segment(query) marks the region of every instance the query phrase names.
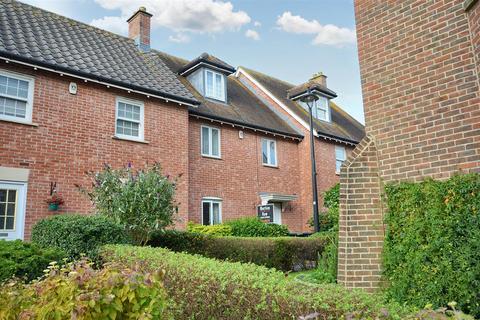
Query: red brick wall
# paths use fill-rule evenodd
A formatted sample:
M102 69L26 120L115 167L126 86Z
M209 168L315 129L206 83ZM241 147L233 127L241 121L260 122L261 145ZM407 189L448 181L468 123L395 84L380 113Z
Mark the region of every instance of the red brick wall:
M362 164L352 172L356 174L368 173L371 180L377 171L378 179L387 182L406 180L417 181L425 177L446 178L457 172L480 171L480 98L478 68L474 50L472 35L478 28L478 3L469 18L463 7L464 0L412 0L396 1L356 0L355 5L359 54L367 134L377 156L353 158L350 163ZM352 199L379 198L382 188L370 182L358 183L348 170L343 170L342 179L346 185L341 187L344 193L348 190L348 199L344 196L341 208L341 219L347 221L362 220L367 232L377 232L381 206L372 204L366 208ZM345 256L339 258L339 279L348 286L376 287L381 275L368 274L359 278L358 272L379 269L378 259L357 261L364 247L379 247L378 239L358 238L345 236L355 229L346 226L346 233L340 234L340 242L346 243L349 248L350 259Z
M58 191L65 197L65 203L60 212L77 212L86 213L92 210L89 201L76 190L75 184L89 185L84 171L101 169L103 163L108 163L117 168L131 162L137 169L146 163L161 162L165 172L174 175L183 174L178 184L177 199L181 204L179 210L180 216L186 217L188 198L188 113L185 107L172 104L166 104L159 100L134 95L78 80L49 73L4 64L1 68L35 76L35 86L33 106L33 122L39 126L32 126L0 121L0 166L8 167L29 168L30 172L27 199L25 237L29 238L32 225L41 218L51 215L44 200L49 196L50 182L57 182ZM146 144L112 139L115 131L115 100L117 96L126 97L143 101L145 105L145 139L150 143ZM75 96L68 93L68 86L71 81L78 83L78 92Z

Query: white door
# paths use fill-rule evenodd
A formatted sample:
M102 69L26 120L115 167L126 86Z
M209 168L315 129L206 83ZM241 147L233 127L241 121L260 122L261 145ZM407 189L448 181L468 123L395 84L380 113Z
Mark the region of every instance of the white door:
M0 182L0 239L12 240L17 239L24 239L24 234L25 211L26 197L26 183L4 182Z
M274 206L273 223L278 224L282 224L281 213L281 203L273 203Z

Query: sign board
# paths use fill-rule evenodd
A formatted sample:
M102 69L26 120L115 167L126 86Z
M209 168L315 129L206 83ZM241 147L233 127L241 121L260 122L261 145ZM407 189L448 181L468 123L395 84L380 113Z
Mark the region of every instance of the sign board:
M263 205L257 206L257 215L259 219L265 222L272 223L273 223L274 209L274 208L273 204L269 204L267 205Z

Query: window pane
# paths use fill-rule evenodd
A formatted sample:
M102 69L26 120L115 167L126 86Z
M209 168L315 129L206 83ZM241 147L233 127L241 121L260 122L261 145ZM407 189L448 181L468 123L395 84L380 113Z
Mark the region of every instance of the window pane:
M327 120L327 114L326 110L323 110L319 108L317 109L317 113L316 117L321 120Z
M268 144L267 140L263 139L262 140L262 161L264 164L268 164Z
M14 216L15 212L15 205L17 204L13 203L10 203L8 204L7 205L6 215L8 216Z
M17 79L9 78L7 80L7 93L8 95L17 96L18 92L18 83L19 81Z
M7 77L3 76L0 75L0 94L6 94L7 90Z
M5 219L1 217L0 218L0 230L5 230Z
M338 145L335 149L335 156L337 160L345 160L345 149L342 147L338 147Z
M211 130L212 134L212 155L215 156L219 156L219 130L215 129L213 129Z
M117 119L117 126L116 130L117 134L128 135L128 136L139 137L139 125L138 123Z
M21 118L25 118L26 114L26 102L13 99L0 97L0 115L2 114Z
M6 219L5 230L10 230L14 229L14 217L7 217Z
M274 141L270 141L270 164L272 165L276 165L275 148L275 143Z
M203 225L210 225L210 203L208 202L203 202L202 207L202 213L203 221Z
M8 193L8 202L16 202L16 190L9 190Z
M210 155L209 154L209 128L205 127L202 127L202 154Z
M4 203L0 203L0 220L4 219L4 217L6 214L6 209L7 205Z
M214 94L215 98L219 99L220 100L224 100L224 94L222 74L215 74L215 90Z
M213 219L212 224L219 224L220 222L220 204L218 203L212 203L213 207Z
M3 189L1 190L0 191L0 202L5 202L7 198L7 190ZM1 210L0 213L1 215Z
M212 97L214 95L213 82L213 73L209 71L206 71L206 96Z
M340 172L340 169L343 163L344 162L340 160L336 160L336 172Z

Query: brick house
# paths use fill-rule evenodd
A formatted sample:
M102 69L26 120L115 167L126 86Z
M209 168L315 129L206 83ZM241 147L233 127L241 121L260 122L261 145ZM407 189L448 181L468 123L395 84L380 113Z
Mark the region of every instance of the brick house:
M341 170L340 240L339 251L338 280L348 287L360 287L372 290L378 287L381 281L381 255L384 236L383 220L385 208L382 198L383 184L399 181L418 181L428 177L443 179L457 173L480 172L480 2L475 0L421 0L389 1L357 0L355 4L359 53L366 123L366 135Z
M123 37L16 1L0 0L0 145L0 239L29 238L32 226L40 219L54 214L72 212L88 213L94 211L91 204L74 185L89 185L85 172L100 170L105 162L116 168L131 164L135 169L158 161L166 174L179 177L176 197L179 204L177 228L184 228L188 221L206 224L213 224L244 216L255 216L259 205L271 204L273 208L273 222L286 224L292 232L307 232L311 209L309 154L305 107L286 98L295 86L250 70L233 67L212 55L202 54L191 62L150 48L150 15L143 7L129 19L129 37ZM324 191L338 181L338 170L348 154L364 135L363 127L329 100L337 95L326 87L326 77L320 76L310 81L321 81L315 124L319 191ZM49 211L45 202L53 185L66 201L58 213Z

